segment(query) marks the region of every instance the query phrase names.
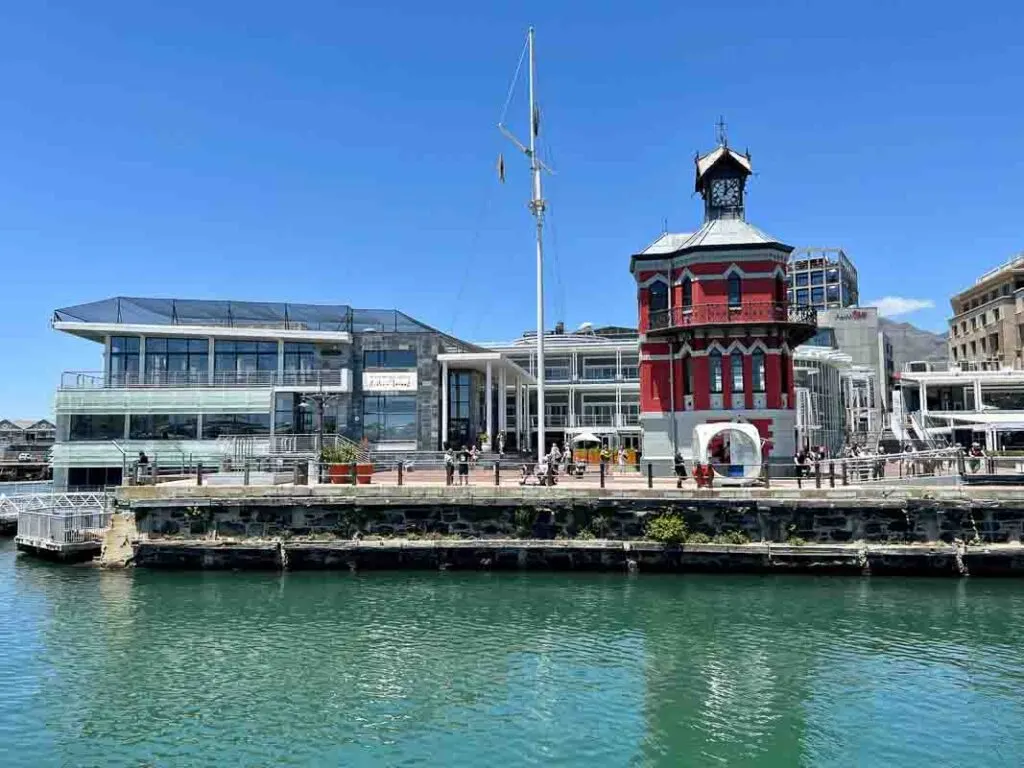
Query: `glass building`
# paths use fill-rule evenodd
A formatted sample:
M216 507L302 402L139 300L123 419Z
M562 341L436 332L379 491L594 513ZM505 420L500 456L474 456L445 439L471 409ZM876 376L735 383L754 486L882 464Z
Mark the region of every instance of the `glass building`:
M100 345L103 363L94 371L65 371L55 400L56 442L51 455L56 488L120 484L126 467L143 451L158 466L219 465L241 455L314 455L321 436L338 435L377 452L439 450L442 439L442 374L467 385L466 400L483 402L474 356L492 354L488 367L512 387L531 377L501 356L459 340L395 310L370 310L334 305L118 297L55 310L52 327ZM440 363L445 355L468 355L466 362ZM481 430L479 419L471 421L470 431Z
M788 297L790 304L811 306L818 310L858 306L859 299L857 270L841 248L802 248L793 251L788 262L787 275Z

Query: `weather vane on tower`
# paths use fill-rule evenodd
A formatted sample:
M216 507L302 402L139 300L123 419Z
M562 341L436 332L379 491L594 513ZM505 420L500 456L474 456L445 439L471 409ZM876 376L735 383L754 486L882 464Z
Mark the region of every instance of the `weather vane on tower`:
M727 127L723 116L720 116L718 121L716 124L716 135L719 146L727 146L727 133L726 129Z

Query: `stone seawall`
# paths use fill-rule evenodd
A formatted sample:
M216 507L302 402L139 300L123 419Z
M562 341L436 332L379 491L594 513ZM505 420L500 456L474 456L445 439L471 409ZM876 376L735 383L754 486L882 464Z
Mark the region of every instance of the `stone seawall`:
M902 497L835 495L822 497L698 498L667 494L642 496L574 495L538 497L519 495L365 495L228 494L212 489L202 496L195 494L149 498L119 497L119 509L134 512L139 532L154 540L214 535L225 538L330 537L347 540L357 533L366 536L566 539L597 538L629 541L643 539L648 521L665 513L681 516L690 536L711 538L725 536L756 542L839 544L853 542L901 544L962 541L971 544L1020 544L1024 535L1024 495L990 497L945 493Z
M167 569L252 570L340 570L354 572L380 570L490 570L595 571L629 573L741 572L746 573L822 573L855 575L1002 576L1024 576L1024 547L1008 546L969 548L962 545L815 545L797 546L762 543L739 545L706 544L667 546L650 542L497 540L433 541L391 539L366 542L233 542L188 540L140 541L135 544L134 566Z

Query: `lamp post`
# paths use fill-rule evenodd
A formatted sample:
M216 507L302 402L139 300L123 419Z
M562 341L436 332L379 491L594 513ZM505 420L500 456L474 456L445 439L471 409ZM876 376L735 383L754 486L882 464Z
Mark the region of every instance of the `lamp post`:
M324 414L326 405L334 401L338 398L338 394L328 393L324 393L322 385L322 381L318 381L318 389L314 392L302 393L300 407L306 408L315 407L317 412L317 439L316 450L318 461L323 448L324 424Z

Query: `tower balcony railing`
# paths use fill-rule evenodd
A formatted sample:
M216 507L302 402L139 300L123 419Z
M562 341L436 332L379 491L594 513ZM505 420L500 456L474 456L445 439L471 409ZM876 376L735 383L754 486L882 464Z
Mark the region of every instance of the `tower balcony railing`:
M739 305L732 306L725 304L697 304L689 306L677 306L655 311L650 313L648 333L653 334L691 327L709 325L736 324L777 323L805 326L812 329L817 327L816 310L811 306L791 304L784 302L762 301L764 302L745 302Z
M344 386L346 382L346 372L341 370L295 370L289 371L154 371L142 373L132 372L74 371L62 372L60 390L180 388L234 388L288 386L315 386L335 387Z

